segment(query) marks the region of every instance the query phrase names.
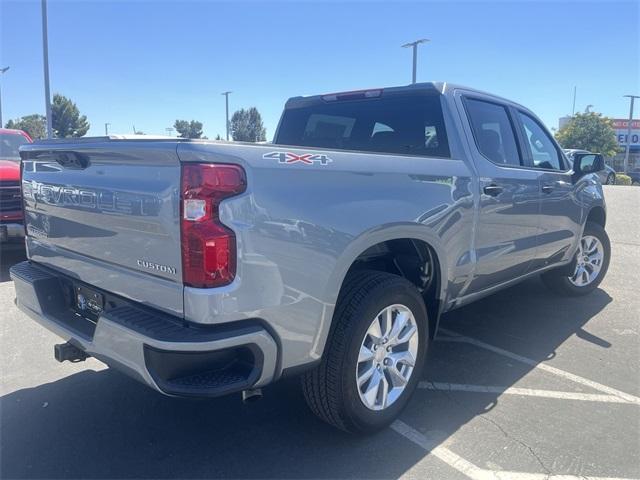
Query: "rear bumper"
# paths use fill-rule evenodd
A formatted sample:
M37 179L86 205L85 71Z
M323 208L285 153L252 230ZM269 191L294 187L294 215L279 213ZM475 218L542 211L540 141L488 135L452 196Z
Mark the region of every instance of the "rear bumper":
M19 240L23 239L25 235L24 231L24 227L23 223L17 222L6 222L0 223L0 242L5 242L15 240Z
M273 380L277 365L278 347L272 335L257 321L243 321L211 327L194 326L177 317L104 293L105 309L95 321L80 316L73 308L75 281L54 271L30 262L23 262L11 267L10 274L15 283L17 305L24 312L39 323L92 356L130 375L162 393L179 396L218 396L254 387L264 386Z

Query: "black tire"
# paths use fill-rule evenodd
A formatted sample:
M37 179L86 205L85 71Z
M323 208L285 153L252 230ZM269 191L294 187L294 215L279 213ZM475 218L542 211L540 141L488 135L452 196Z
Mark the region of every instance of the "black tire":
M607 176L606 183L608 185L614 185L616 182L615 175L611 173Z
M604 251L604 256L602 265L597 277L590 283L584 286L577 286L572 283L565 269L563 268L546 272L542 275L542 280L549 289L556 293L567 296L579 296L587 294L596 289L606 275L609 266L611 250L609 238L604 228L597 223L587 222L584 229L583 236L588 235L598 238L602 244Z
M342 430L352 433L371 433L386 427L397 417L406 405L420 378L428 345L428 318L423 298L415 286L402 277L378 271L359 271L346 279L337 303L332 327L321 363L317 368L305 374L302 379L303 392L310 409L322 420ZM409 308L416 321L419 341L417 356L414 369L404 390L396 401L383 410L370 410L361 401L356 383L356 370L360 346L373 319L385 308L395 304L401 304Z

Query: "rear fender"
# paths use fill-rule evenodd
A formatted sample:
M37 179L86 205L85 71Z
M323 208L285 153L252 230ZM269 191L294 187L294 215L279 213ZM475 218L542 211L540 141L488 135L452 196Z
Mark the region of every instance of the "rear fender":
M429 320L438 323L440 310L445 303L446 290L449 279L447 261L445 250L436 234L423 225L409 224L397 224L372 230L363 233L354 239L342 253L337 262L336 267L329 278L324 297L332 300L327 306L317 339L315 351L320 355L323 351L330 333L335 306L344 281L349 270L357 258L370 247L383 242L396 239L411 239L424 241L433 249L438 260L440 284L437 296L438 304L438 314Z

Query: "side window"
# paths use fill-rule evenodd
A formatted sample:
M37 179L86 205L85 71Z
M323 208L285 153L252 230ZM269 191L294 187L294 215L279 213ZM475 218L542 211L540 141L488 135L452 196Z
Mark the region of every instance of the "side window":
M520 165L521 163L514 132L506 107L497 104L475 99L466 98L465 105L477 147L483 155L494 163L502 165Z
M539 168L559 170L563 170L563 166L560 153L547 132L540 126L538 122L525 113L517 112L522 123L526 139L526 143L533 162L534 167Z

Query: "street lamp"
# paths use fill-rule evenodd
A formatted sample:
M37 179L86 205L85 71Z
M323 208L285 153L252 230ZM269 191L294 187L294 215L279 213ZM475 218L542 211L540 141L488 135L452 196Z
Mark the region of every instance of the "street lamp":
M229 141L229 94L233 93L231 91L226 91L220 94L225 96L225 101L226 121L226 141Z
M45 85L45 99L46 113L47 135L49 139L53 137L50 90L49 79L48 43L47 12L47 7L46 0L42 0L41 4L42 8L42 26L43 48L44 81Z
M227 137L227 143L229 140L229 94L234 92L230 91L226 91L228 92L223 92L219 95L224 95L225 113L226 111L225 119L226 117Z
M426 43L430 41L429 39L420 39L413 42L408 43L401 46L402 48L406 48L413 47L413 65L412 80L412 84L416 84L417 66L417 48L419 44Z
M630 152L631 136L632 125L633 119L634 101L636 98L640 98L640 96L634 95L625 95L623 97L630 98L630 110L628 123L627 134L627 142L625 154L623 170L626 175L628 172L628 165Z
M109 135L108 130L109 125L110 127L110 123L106 123L104 124L105 128L105 136L108 136Z
M3 128L2 114L1 101L1 89L0 91L0 128ZM7 70L8 71L10 67L8 65L7 67L1 68L0 69L0 74L4 74ZM1 81L0 84L1 86Z

